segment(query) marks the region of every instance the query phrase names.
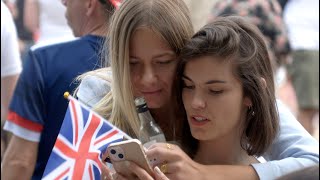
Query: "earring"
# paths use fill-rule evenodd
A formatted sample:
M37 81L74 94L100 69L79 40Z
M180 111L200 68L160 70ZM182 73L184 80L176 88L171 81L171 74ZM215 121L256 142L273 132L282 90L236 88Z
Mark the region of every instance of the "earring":
M253 109L251 104L248 108L249 109L249 113L252 109L251 115L254 116L255 114L255 113Z

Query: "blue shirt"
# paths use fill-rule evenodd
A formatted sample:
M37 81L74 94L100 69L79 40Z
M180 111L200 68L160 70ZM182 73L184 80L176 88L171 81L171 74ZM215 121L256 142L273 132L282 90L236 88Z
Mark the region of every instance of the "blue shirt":
M20 137L30 141L39 142L38 152L35 170L32 179L41 179L44 170L62 123L67 108L68 102L63 96L65 91L73 92L77 85L73 82L75 78L85 72L99 68L102 63L100 60L100 52L105 39L98 36L88 35L75 40L58 44L42 47L35 50L30 50L25 62L23 71L18 81L10 107L8 118L5 125L5 129Z
M268 162L262 163L252 164L260 179L265 180L276 179L284 175L303 168L319 164L319 142L308 133L303 127L296 119L287 107L279 100L277 100L277 104L279 113L280 125L280 131L278 137L274 141L270 148L263 156Z

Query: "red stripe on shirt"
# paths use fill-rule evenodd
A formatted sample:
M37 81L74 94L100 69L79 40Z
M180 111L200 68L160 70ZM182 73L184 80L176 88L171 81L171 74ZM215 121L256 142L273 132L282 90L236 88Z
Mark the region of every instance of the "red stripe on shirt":
M16 113L12 111L9 111L7 120L18 125L26 129L37 132L42 132L43 128L44 127L40 124L33 122L30 120L24 118L20 116Z

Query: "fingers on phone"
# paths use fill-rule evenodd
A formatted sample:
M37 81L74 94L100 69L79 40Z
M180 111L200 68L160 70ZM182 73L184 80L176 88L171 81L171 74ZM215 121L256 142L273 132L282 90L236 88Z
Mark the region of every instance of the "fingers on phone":
M161 171L159 168L159 167L156 166L154 169L155 173L155 180L169 180L167 176L166 178L166 175L162 172Z
M101 179L105 179L110 180L108 179L112 180L112 175L110 174L112 174L111 170L107 167L108 166L102 163L102 173L101 177L104 177Z
M118 173L114 173L112 177L112 180L128 180L128 178L126 178L122 175Z
M153 180L152 176L146 171L142 168L140 167L136 164L132 162L127 161L126 164L126 165L128 168L129 169L139 178L137 179L149 180Z

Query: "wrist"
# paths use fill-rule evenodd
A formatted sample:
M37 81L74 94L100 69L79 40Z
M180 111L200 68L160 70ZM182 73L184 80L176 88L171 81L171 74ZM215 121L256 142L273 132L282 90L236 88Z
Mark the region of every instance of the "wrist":
M212 168L208 168L211 166L199 164L197 162L198 171L197 175L197 179L202 180L212 180L213 177L209 175L211 174L209 173L212 173Z

